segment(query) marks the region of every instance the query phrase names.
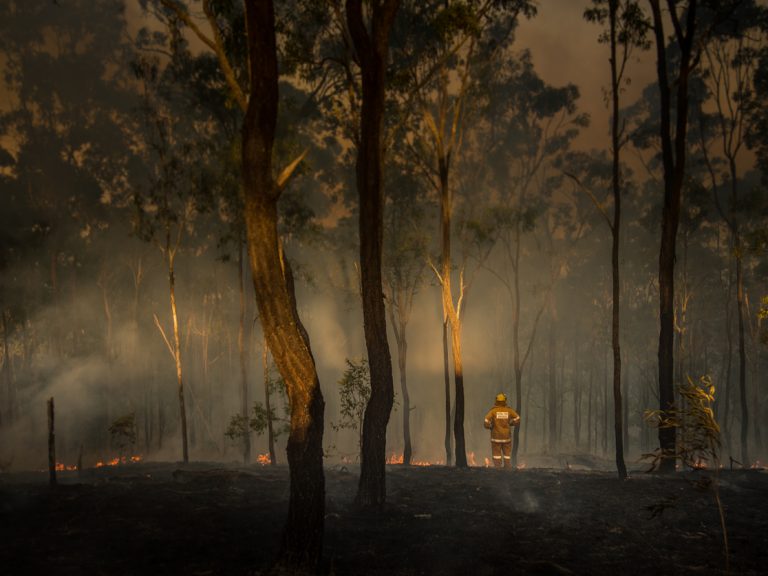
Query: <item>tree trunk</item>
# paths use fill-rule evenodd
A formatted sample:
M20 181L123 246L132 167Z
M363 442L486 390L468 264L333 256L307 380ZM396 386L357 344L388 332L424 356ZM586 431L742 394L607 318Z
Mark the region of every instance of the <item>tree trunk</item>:
M171 312L172 316L174 341L174 355L178 389L177 388L180 417L180 422L182 441L183 462L187 464L189 460L188 449L188 439L184 389L182 372L181 347L175 292L175 276L174 267L175 251L171 250L170 245L170 231L168 230L166 236L166 255L168 267Z
M263 344L263 355L262 355L264 375L265 405L267 416L268 450L271 465L276 465L275 438L271 402L271 381L269 373L269 363L268 358L269 354L269 350L266 337Z
M400 0L385 0L373 4L369 32L363 17L362 0L346 0L347 22L361 69L362 81L362 104L356 173L359 202L360 257L364 328L371 382L371 393L365 412L362 429L361 472L356 500L362 506L381 506L386 498L385 469L386 455L386 432L394 397L391 357L388 343L382 279L382 249L384 200L383 183L383 157L382 136L389 35Z
M247 110L242 127L242 155L243 185L249 256L256 296L264 333L276 363L285 381L291 409L290 432L287 449L290 477L289 507L277 569L294 574L311 574L316 572L321 558L324 532L325 490L322 443L324 420L324 403L308 337L298 315L290 267L281 252L277 228L277 203L280 193L272 174L272 158L278 102L278 77L273 0L247 0L245 4L251 84Z
M54 400L52 396L47 402L48 439L48 455L49 477L49 483L51 487L57 486L56 469L55 433L55 423Z
M12 423L15 418L16 412L16 393L13 372L11 348L9 342L9 333L8 318L10 314L7 310L2 310L4 356L3 365L3 379L5 384L7 404L6 416L9 423Z
M619 261L621 218L620 159L619 95L621 88L619 84L616 53L617 43L617 35L616 31L618 0L610 0L609 5L610 35L612 95L612 124L611 128L612 144L612 188L614 203L614 216L611 228L612 238L612 329L613 375L615 458L619 479L627 479L626 465L624 459L621 383L620 318L620 282Z
M461 323L457 316L455 322L451 322L452 349L453 353L454 373L454 420L453 427L455 442L455 465L459 468L468 468L466 453L464 426L464 389L461 336Z
M238 346L239 356L241 387L241 414L246 422L246 427L243 439L243 460L244 464L249 464L251 455L250 426L248 425L249 415L249 405L247 371L246 319L246 304L244 274L243 242L239 239L238 246L238 286L240 299L239 314Z
M741 416L740 447L741 462L747 468L750 464L748 450L748 440L749 418L746 384L746 357L744 315L744 291L742 265L740 239L737 227L734 232L734 242L736 253L736 283L739 355L739 385Z
M403 408L403 464L410 465L412 457L412 446L410 430L410 400L407 385L406 370L407 348L407 342L405 338L405 326L401 326L401 335L402 341L398 343L398 365L400 373L400 379Z
M403 465L410 465L412 457L412 447L410 429L410 400L407 385L407 341L406 334L409 312L406 308L408 299L402 292L396 294L395 290L402 290L402 287L392 289L392 302L389 308L389 316L397 344L398 356L398 365L403 406L402 423L403 427Z
M547 449L548 453L552 455L556 454L558 450L557 441L558 397L556 367L556 349L555 326L555 318L554 303L550 301L550 325L548 343L548 399L547 403L548 429L548 436Z
M442 330L444 381L445 413L445 430L444 443L446 455L446 465L451 467L453 454L452 449L451 416L450 379L449 359L448 350L448 320L444 318L442 324Z
M672 107L671 88L667 66L666 38L659 0L649 0L653 16L653 26L657 55L657 72L660 95L660 134L664 175L664 194L661 241L659 256L659 305L660 327L658 357L660 410L667 412L674 408L674 275L676 242L680 213L682 191L685 169L688 111L688 80L691 67L691 53L696 20L697 0L689 0L685 14L686 22L684 28L679 21L676 6L672 4L669 16L674 20L680 51L678 72L674 82L676 86L674 143L672 131ZM662 459L658 470L663 473L675 472L676 440L675 429L659 427L659 440Z

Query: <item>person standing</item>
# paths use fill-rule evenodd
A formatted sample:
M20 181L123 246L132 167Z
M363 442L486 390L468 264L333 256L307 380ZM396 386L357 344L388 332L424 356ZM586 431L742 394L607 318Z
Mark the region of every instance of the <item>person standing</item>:
M485 429L491 429L491 437L492 455L494 467L498 468L502 467L507 468L511 468L511 458L512 428L520 424L520 415L506 404L506 395L500 392L496 397L495 404L490 410L486 416L484 422Z

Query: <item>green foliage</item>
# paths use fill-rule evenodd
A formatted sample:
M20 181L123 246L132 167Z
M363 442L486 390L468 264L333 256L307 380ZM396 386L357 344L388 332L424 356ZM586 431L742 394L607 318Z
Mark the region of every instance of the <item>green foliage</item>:
M274 378L270 372L267 385L270 397L275 396L281 398L285 413L282 417L277 415L275 405L271 403L269 412L260 400L253 403L250 418L240 414L233 415L224 434L231 441L236 442L245 437L251 430L260 436L267 430L271 421L273 430L273 439L288 433L290 429L290 409L287 399L285 382L282 377Z
M666 410L650 410L645 412L645 419L651 425L657 428L673 428L679 431L679 437L674 458L687 467L696 469L712 465L717 470L720 465L720 428L715 418L712 407L715 397L715 388L709 376L703 376L697 385L688 377L686 383L678 387L683 406ZM646 454L642 457L652 460L652 469L656 469L665 456L657 449L654 453Z
M246 436L248 432L248 418L239 414L237 414L232 416L225 432L225 436L235 443Z
M118 448L122 455L126 450L135 446L137 438L137 433L135 419L135 413L131 412L114 420L108 429L110 436L112 445Z
M725 515L719 493L719 484L721 432L712 408L715 400L715 388L709 376L702 376L698 384L694 383L690 377L678 389L683 407L676 407L666 411L660 410L646 411L645 418L652 425L658 428L673 428L680 431L674 457L687 467L698 470L711 467L713 471L713 478L707 477L699 482L698 486L711 491L718 510L723 539L726 573L730 572L728 535L725 520ZM657 449L654 453L646 454L642 458L652 459L652 470L656 468L665 456Z
M362 447L362 428L364 413L371 393L370 374L367 359L363 358L357 361L346 359L347 368L339 382L340 406L341 420L337 423L332 423L332 428L337 431L344 429L358 430L359 434L359 446Z

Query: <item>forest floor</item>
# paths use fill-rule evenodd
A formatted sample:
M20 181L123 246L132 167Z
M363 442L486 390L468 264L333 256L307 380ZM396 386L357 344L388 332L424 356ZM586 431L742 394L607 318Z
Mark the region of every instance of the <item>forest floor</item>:
M582 469L530 468L513 471L391 465L387 468L388 502L379 515L353 507L359 469L339 466L326 468L325 575L454 575L537 574L542 575L727 574L717 505L706 472L685 472L666 477L635 470L628 481L618 481L614 472ZM284 466L145 463L61 473L55 491L47 486L47 473L0 473L0 573L7 575L182 575L189 576L265 574L276 554L288 499L288 469ZM764 470L721 471L719 483L730 547L730 574L768 574L768 472Z

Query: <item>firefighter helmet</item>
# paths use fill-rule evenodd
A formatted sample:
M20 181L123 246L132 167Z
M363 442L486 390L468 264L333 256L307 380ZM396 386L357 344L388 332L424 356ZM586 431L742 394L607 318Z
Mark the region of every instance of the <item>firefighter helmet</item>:
M496 402L506 402L506 395L503 393L499 393L496 397Z

